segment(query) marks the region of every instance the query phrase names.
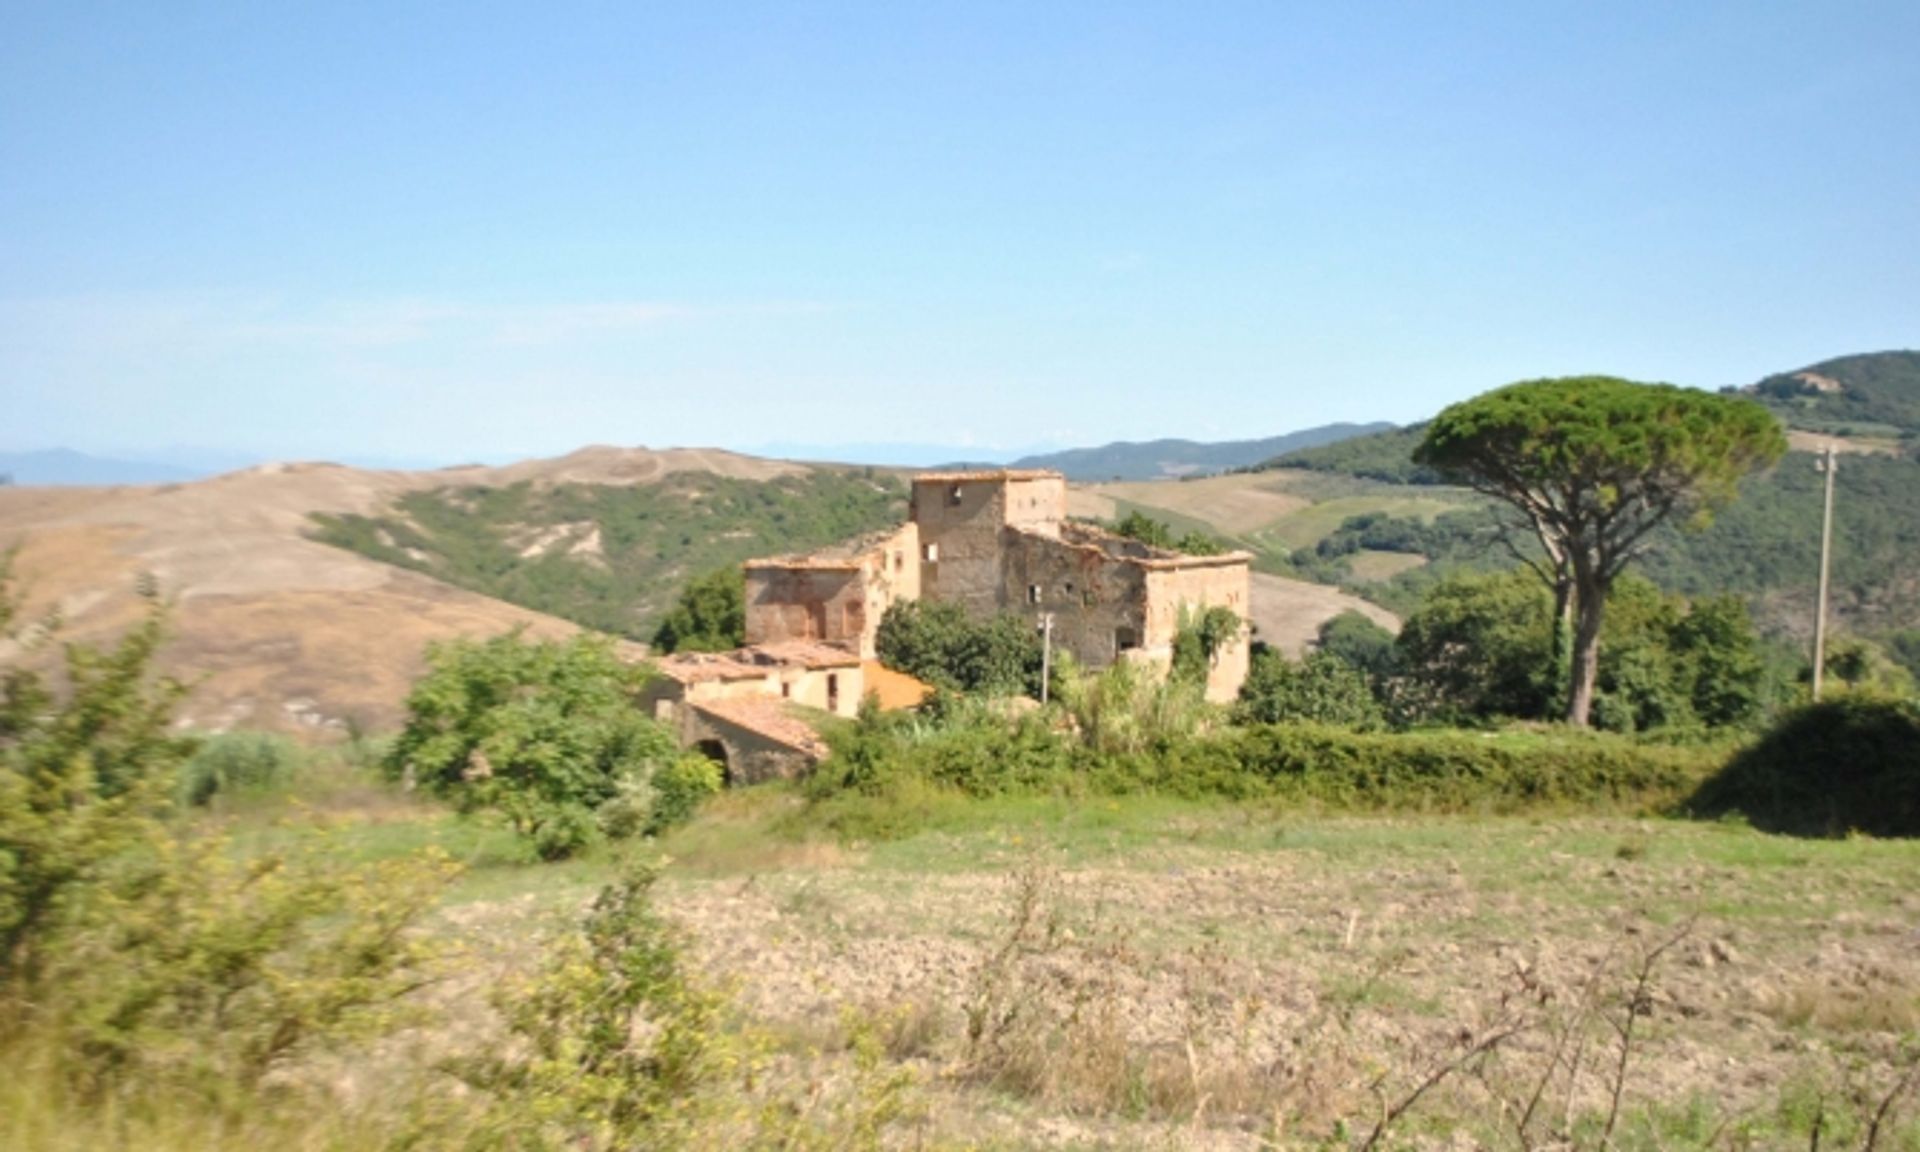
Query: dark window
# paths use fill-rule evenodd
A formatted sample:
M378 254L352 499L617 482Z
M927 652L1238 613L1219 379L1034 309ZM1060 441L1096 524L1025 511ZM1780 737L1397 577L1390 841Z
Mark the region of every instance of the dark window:
M1123 626L1115 630L1115 645L1116 651L1125 651L1138 648L1140 643L1137 631L1130 627Z
M827 678L828 711L833 712L838 710L839 698L839 678L837 674L829 674Z

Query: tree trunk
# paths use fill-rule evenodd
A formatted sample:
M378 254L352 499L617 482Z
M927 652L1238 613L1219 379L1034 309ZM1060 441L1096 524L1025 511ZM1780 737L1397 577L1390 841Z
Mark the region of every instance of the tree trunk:
M1590 726L1590 715L1596 686L1599 644L1607 589L1589 574L1582 574L1574 599L1576 622L1572 658L1571 679L1566 718L1567 722L1576 727L1585 728Z
M1568 697L1566 693L1571 677L1573 586L1572 577L1562 571L1553 583L1554 607L1552 642L1553 676L1552 682L1556 687L1555 697L1548 704L1549 709L1564 709Z

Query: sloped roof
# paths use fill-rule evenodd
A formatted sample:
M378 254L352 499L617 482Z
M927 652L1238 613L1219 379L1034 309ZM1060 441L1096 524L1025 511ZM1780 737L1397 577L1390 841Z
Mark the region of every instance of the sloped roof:
M746 730L817 761L827 757L828 748L811 725L796 715L796 709L774 697L745 697L704 701L692 705L694 710L714 720Z
M785 641L715 653L678 653L657 660L657 667L662 674L682 683L695 683L719 680L759 680L781 669L801 668L810 670L851 667L861 663L858 655L838 646L809 641Z

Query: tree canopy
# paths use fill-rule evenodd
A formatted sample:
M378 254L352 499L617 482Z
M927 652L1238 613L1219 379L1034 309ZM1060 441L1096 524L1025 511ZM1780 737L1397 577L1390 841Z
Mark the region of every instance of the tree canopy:
M1773 415L1754 401L1665 385L1594 376L1519 382L1449 407L1430 423L1413 460L1513 508L1539 545L1541 558L1512 546L1556 592L1555 620L1576 616L1566 718L1580 727L1589 723L1606 595L1616 577L1650 545L1653 531L1669 521L1705 524L1714 510L1735 498L1741 476L1776 461L1786 450L1785 436Z

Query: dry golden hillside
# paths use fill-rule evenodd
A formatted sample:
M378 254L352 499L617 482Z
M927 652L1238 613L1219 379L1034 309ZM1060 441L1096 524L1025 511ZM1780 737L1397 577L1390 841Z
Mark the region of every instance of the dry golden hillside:
M195 683L182 719L197 728L220 729L236 726L324 732L354 723L377 729L397 724L406 689L422 668L423 649L430 641L525 626L535 635L565 635L574 625L309 540L312 513L373 513L407 491L451 484L561 483L640 484L677 471L705 471L760 480L800 470L794 465L708 450L650 450L590 447L563 457L496 468L469 467L423 472L370 471L323 463L267 465L192 483L147 487L89 488L0 488L0 548L18 547L16 567L31 614L59 613L65 639L99 643L118 635L144 611L137 589L144 572L173 604L173 639L164 653L164 668Z

